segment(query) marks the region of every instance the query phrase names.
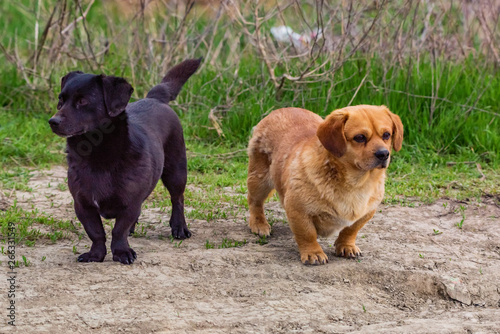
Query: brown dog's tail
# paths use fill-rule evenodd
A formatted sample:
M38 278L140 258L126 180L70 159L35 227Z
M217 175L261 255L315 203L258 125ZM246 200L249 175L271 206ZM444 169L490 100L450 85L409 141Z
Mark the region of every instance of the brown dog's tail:
M170 69L165 76L160 84L154 87L147 93L147 98L153 98L163 103L167 103L176 99L177 96L185 83L196 71L199 67L203 58L199 58L197 59L188 59Z

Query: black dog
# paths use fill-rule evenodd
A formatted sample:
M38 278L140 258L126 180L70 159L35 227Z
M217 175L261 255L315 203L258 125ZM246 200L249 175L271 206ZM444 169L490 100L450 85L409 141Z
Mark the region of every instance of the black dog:
M57 114L48 121L54 134L67 138L68 186L73 197L76 215L83 225L92 243L90 251L79 256L78 262L102 262L106 256L105 233L100 217L117 219L112 232L111 250L115 261L130 265L136 258L136 253L129 246L128 235L133 232L141 210L141 204L153 190L160 177L171 195L172 209L170 224L173 237L180 239L190 238L191 234L186 225L184 214L184 194L187 178L187 167L185 145L180 120L167 103L175 99L186 81L198 69L202 58L187 60L172 68L158 85L153 88L144 99L128 104L133 89L125 79L111 76L85 74L79 71L71 72L62 78Z

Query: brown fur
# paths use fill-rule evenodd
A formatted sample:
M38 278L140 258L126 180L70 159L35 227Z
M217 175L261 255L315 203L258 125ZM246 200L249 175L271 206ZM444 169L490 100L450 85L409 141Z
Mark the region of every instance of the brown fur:
M252 232L268 236L270 232L270 227L264 215L263 203L273 189L277 191L288 218L290 226L299 248L302 262L312 264L323 264L328 262L328 258L317 241L317 236L328 236L334 233L340 232L335 244L337 256L353 257L361 253L355 242L356 235L366 222L372 218L378 205L383 200L386 169L390 160L389 154L392 145L397 152L401 148L403 137L403 126L399 117L391 112L384 106L362 105L335 110L324 120L319 116L307 110L296 108L287 108L275 110L256 126L249 144L248 197L250 216L249 224ZM366 142L360 143L355 141L354 137L361 134L366 137ZM383 139L384 133L390 133L390 138Z

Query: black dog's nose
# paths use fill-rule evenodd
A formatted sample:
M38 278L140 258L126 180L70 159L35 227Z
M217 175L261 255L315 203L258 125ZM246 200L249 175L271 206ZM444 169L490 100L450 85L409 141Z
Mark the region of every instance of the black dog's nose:
M61 123L61 119L57 117L53 117L48 121L50 126L52 127L56 127L57 126Z
M381 149L377 151L376 150L375 155L379 160L384 161L388 159L390 154L388 150L386 149Z

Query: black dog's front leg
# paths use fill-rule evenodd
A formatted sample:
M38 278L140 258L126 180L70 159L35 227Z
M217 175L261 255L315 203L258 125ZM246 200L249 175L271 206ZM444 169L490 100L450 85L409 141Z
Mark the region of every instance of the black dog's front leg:
M135 252L129 245L128 240L128 236L132 228L135 224L140 214L140 206L137 208L128 208L123 211L123 213L117 216L114 228L113 227L112 234L111 249L113 256L113 260L121 262L123 264L132 264L135 260L137 256Z
M129 232L129 236L132 236L135 232L135 228L138 223L138 221L136 221L132 226Z
M93 243L89 252L81 254L78 258L78 262L102 262L107 254L105 243L106 240L105 233L99 213L94 207L84 205L79 201L75 199L75 211L78 218L84 227L85 231Z

